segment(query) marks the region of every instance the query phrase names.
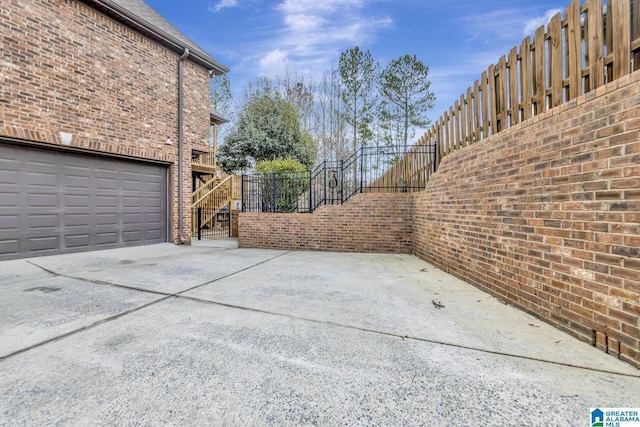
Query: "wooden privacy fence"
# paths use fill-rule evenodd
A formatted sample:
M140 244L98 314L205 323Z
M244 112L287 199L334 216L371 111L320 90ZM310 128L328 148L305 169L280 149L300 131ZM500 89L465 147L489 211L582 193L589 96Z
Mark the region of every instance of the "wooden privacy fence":
M528 36L522 42L519 48L513 47L508 55L500 58L497 65L491 65L471 87L434 124L418 141L418 145L438 142L438 161L450 152L488 137L570 100L574 99L640 68L640 0L605 0L587 0L580 6L580 0L574 0L565 11L563 19L558 13L549 22L546 29L543 25L537 29L532 41Z

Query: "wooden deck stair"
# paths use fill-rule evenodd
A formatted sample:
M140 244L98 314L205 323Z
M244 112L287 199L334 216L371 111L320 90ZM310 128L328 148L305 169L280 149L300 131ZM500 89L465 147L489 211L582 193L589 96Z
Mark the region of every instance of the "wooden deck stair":
M194 192L192 194L192 231L197 234L198 220L198 208L200 208L201 216L200 223L201 227L206 225L213 226L211 223L215 218L217 213L230 203L240 198L240 175L229 175L223 178L216 176L204 184Z

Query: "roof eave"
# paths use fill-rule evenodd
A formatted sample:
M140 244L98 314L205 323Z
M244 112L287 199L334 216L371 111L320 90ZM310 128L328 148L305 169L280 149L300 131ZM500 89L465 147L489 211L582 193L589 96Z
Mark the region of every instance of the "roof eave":
M183 53L186 46L185 44L169 34L137 16L110 0L80 0L93 7L108 14L128 26L138 31L145 33L154 39L177 53ZM210 57L204 57L196 52L190 50L189 59L210 71L211 75L220 75L225 74L231 70Z
M216 113L212 112L210 114L210 119L211 123L214 123L218 125L226 123L228 123L230 120Z

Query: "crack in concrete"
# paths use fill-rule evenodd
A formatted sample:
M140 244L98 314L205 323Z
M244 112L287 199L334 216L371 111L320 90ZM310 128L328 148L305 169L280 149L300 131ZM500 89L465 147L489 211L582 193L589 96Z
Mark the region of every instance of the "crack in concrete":
M344 328L369 333L408 340L445 346L496 355L538 362L573 368L633 378L640 378L640 375L636 375L585 366L576 365L568 363L505 352L487 349L433 339L409 336L391 332L382 331L328 321L302 317L232 304L192 297L177 295L176 298L190 300L196 302L222 306L229 308L244 310L258 313L290 318L292 319Z
M169 299L172 298L185 298L182 294L240 273L248 270L276 259L291 252L284 252L268 259L259 262L225 275L176 293L169 293L150 290L93 279L88 279L75 276L67 275L53 271L30 261L25 262L35 266L56 277L62 277L91 283L100 285L104 285L131 290L163 296L161 298L112 316L97 321L91 324L48 339L15 351L6 355L0 356L0 362L15 356L45 345L88 330L100 325L120 318Z

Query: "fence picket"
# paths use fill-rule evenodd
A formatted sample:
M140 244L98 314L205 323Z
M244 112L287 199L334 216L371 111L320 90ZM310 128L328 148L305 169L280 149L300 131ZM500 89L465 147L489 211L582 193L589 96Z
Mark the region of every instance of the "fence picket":
M488 87L487 100L489 104L489 121L491 129L490 135L497 133L497 110L495 101L497 97L496 88L495 69L495 65L490 65L488 69L487 76Z
M471 89L469 86L467 89L467 139L468 137L467 145L471 145L474 141L475 127L474 128L475 119L473 105L474 104L473 100L473 96L471 93Z
M507 91L506 86L507 82L506 75L506 58L503 54L499 60L495 78L496 82L496 90L497 92L496 97L497 125L496 132L499 132L507 128Z
M619 79L630 72L631 50L630 41L631 33L630 20L631 12L629 0L613 0L612 9L607 11L607 15L611 15L612 27L610 32L613 44L613 79Z
M482 98L481 102L482 108L482 138L486 138L490 135L489 130L489 125L490 121L489 116L488 94L487 81L487 72L483 71L481 75L480 84L480 90Z
M634 63L633 71L640 70L640 0L634 0L633 4L632 15L631 32L632 30L631 39L631 44L633 52L633 65Z
M531 51L530 38L527 36L523 41L520 48L521 56L521 76L520 76L522 100L522 109L523 111L522 120L526 120L530 118L532 114L532 110L531 87L532 83L531 74Z
M603 27L602 5L601 0L587 0L588 9L587 10L588 46L587 50L589 74L589 90L594 90L604 84L604 50Z
M542 26L536 30L534 37L534 54L533 58L534 78L534 116L546 110L546 94L545 51L545 34L544 27Z
M558 13L552 17L549 27L549 31L550 35L549 40L550 58L550 62L549 66L550 70L550 87L551 91L550 96L550 106L555 107L559 105L563 102L562 64L562 39L561 35L562 31L562 27L560 14Z
M579 0L573 0L566 12L567 16L566 38L567 48L567 64L569 83L569 87L567 99L568 100L577 98L581 93L582 67L581 43L580 9Z
M509 74L508 83L509 107L510 121L508 122L510 126L512 126L520 122L519 113L519 102L518 67L517 50L514 46L509 53L508 66Z
M479 83L477 79L474 83L473 90L474 104L473 102L474 112L473 111L474 117L473 137L471 143L475 143L481 139L481 129L480 112L481 108L480 103L480 94Z
M611 82L613 79L613 42L612 19L612 13L607 13L605 17L604 32L604 43L606 50L606 55L604 56L605 74L606 82ZM606 7L606 11L611 11L612 7L611 0L607 0Z

